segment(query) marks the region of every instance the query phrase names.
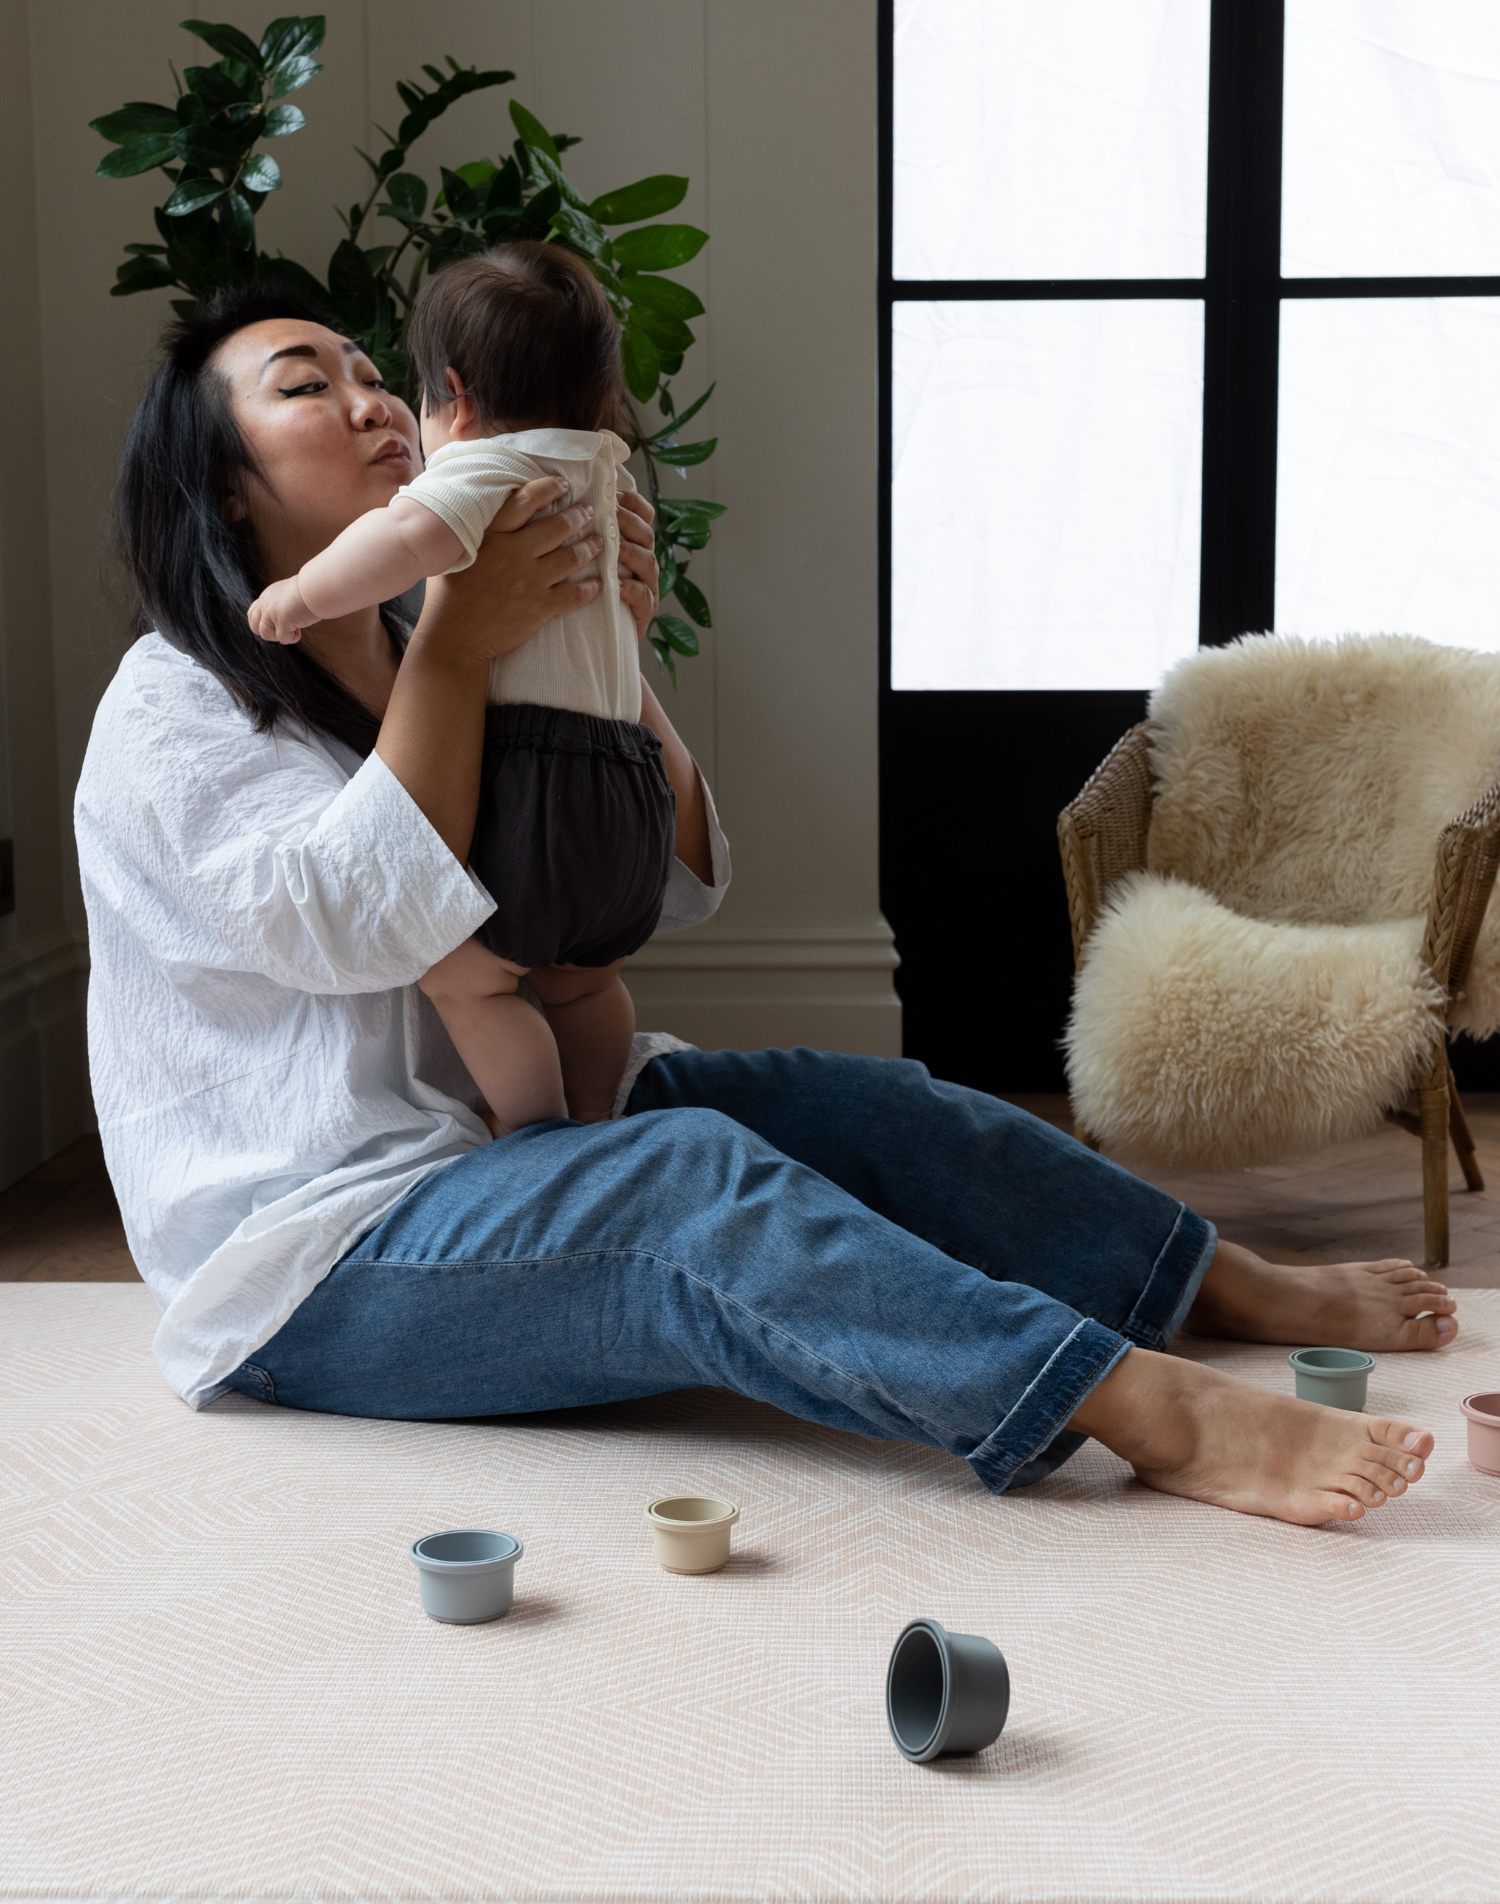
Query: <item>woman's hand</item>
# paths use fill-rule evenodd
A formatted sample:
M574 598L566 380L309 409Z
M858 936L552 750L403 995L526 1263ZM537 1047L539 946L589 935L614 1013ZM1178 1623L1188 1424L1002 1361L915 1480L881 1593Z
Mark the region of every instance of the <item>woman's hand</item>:
M643 638L658 608L658 566L655 555L653 530L654 510L645 497L625 490L617 495L617 518L620 534L620 547L618 567L621 597L635 620L638 639Z
M488 671L491 660L517 649L551 618L596 599L604 584L597 577L578 582L571 578L603 551L604 539L588 530L592 509L579 505L533 521L537 511L558 499L565 486L549 477L521 486L496 515L473 565L455 574L429 579L422 615L401 662L375 749L461 864L467 862L478 804Z
M549 620L594 601L604 585L597 577L575 582L574 575L603 551L604 537L590 530L592 506L578 505L537 519L537 513L568 493L564 481L549 476L519 486L495 515L471 567L428 580L423 612L412 641L438 650L450 660L488 663L522 646Z

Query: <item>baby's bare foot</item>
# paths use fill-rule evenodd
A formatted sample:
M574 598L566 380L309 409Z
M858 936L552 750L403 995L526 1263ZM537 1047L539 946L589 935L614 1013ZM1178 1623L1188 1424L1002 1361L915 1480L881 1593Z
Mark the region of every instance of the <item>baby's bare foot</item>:
M1091 1395L1069 1425L1095 1436L1133 1465L1140 1480L1155 1488L1231 1509L1307 1525L1355 1519L1399 1496L1422 1475L1434 1437L1412 1424L1324 1408L1274 1393L1178 1359L1133 1348Z
M1300 1267L1269 1264L1249 1250L1222 1240L1185 1325L1190 1333L1277 1343L1348 1347L1368 1351L1432 1350L1450 1344L1457 1336L1456 1304L1444 1285L1406 1259Z

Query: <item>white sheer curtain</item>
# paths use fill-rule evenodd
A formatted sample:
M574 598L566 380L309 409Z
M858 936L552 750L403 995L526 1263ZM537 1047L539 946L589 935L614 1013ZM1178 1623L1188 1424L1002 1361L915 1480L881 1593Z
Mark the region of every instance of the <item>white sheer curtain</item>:
M894 311L892 685L899 689L1136 688L1153 683L1198 640L1203 305L1198 301L1123 300L902 303Z
M1197 641L1202 304L1151 300L897 303L894 316L893 686L912 689L1146 687ZM1204 268L1209 0L896 0L894 275L908 279L1201 277Z
M1500 650L1500 299L1464 297L1376 298L1283 301L1278 452L1276 615L1278 629L1311 635L1384 630L1416 633L1451 645ZM1500 275L1500 6L1493 0L1287 0L1282 272L1286 277Z

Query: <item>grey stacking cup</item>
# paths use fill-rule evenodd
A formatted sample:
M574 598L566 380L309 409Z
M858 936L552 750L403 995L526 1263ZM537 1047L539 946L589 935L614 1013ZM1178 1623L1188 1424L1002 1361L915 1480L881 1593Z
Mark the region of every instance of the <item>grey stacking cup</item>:
M1295 1373L1296 1397L1330 1407L1357 1412L1365 1407L1369 1374L1375 1365L1374 1358L1366 1353L1338 1348L1312 1348L1293 1352L1288 1359Z
M911 1762L926 1762L941 1755L978 1752L995 1741L1007 1721L1010 1693L1008 1667L998 1648L982 1637L948 1632L934 1620L920 1618L906 1625L893 1647L887 1675L886 1704L889 1727L898 1750Z
M425 1612L437 1622L460 1624L482 1623L500 1618L513 1606L513 1567L523 1551L523 1544L510 1534L486 1529L462 1529L432 1534L413 1542L409 1552L419 1571L421 1603Z

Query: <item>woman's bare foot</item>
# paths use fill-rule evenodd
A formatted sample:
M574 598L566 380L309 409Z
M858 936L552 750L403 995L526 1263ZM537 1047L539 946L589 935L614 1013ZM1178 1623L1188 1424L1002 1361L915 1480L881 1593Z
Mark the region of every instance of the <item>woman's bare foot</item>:
M1132 1347L1072 1418L1068 1427L1095 1437L1133 1465L1140 1480L1155 1488L1235 1510L1307 1525L1355 1519L1398 1496L1421 1477L1434 1437L1410 1424L1325 1408L1274 1393L1177 1358Z
M1369 1351L1431 1350L1448 1345L1457 1337L1456 1304L1444 1285L1403 1258L1377 1262L1298 1267L1269 1264L1249 1250L1222 1240L1184 1325L1189 1333L1275 1343L1345 1347Z

